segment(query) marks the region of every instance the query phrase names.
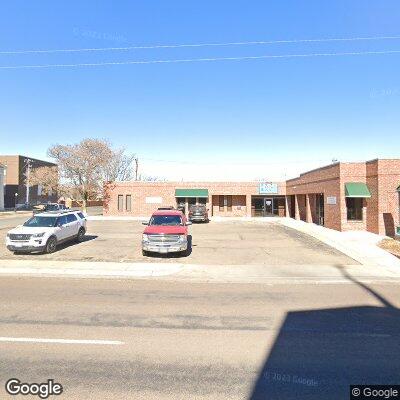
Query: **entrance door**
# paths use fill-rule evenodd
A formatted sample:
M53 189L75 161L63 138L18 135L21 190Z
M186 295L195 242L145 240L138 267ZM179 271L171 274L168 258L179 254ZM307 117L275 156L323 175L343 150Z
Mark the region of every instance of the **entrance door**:
M273 215L273 199L271 198L265 198L264 201L264 215Z
M324 224L324 195L322 194L316 194L316 210L317 224L323 226Z

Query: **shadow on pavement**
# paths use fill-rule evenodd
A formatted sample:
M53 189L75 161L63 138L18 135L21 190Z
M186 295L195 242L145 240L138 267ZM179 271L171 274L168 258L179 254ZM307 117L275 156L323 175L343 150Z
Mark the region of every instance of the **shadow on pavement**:
M374 306L361 306L288 312L273 346L248 398L252 400L319 399L349 399L349 384L399 384L400 360L400 311L384 298L366 285L349 276L344 269L338 267L346 278L360 286L382 303L382 307Z
M80 244L94 240L99 236L96 235L85 235L82 241L80 242L73 240L59 244L57 247L56 251L51 254L55 254L60 251L66 249L70 247L76 246ZM18 251L13 254L20 255L43 255L43 252L30 252Z

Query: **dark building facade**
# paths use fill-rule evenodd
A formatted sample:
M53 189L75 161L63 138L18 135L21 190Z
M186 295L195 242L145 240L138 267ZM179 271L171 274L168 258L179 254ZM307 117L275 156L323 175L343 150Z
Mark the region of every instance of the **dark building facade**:
M5 167L4 180L4 208L14 208L16 204L22 204L26 202L27 196L27 183L26 174L29 163L31 170L40 167L56 167L57 165L53 163L36 159L21 155L0 155L0 163ZM57 194L46 195L42 193L41 187L36 185L37 186L29 186L29 203L34 205L42 202L53 201L57 201Z

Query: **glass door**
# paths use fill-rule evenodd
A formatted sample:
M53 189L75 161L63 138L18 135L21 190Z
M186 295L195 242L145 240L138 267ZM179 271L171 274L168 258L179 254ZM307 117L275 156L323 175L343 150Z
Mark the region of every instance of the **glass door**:
M324 195L322 194L316 194L316 208L317 224L323 226L324 226Z
M264 216L273 215L273 203L274 203L272 198L265 198L264 201Z

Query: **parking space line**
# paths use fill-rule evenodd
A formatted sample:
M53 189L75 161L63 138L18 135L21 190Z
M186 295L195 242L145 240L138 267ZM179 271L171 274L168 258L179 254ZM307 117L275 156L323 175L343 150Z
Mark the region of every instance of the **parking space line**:
M61 339L39 338L17 337L0 337L0 342L11 342L34 343L40 343L63 344L75 344L98 345L122 345L125 343L120 341L104 340L89 340L67 339Z

